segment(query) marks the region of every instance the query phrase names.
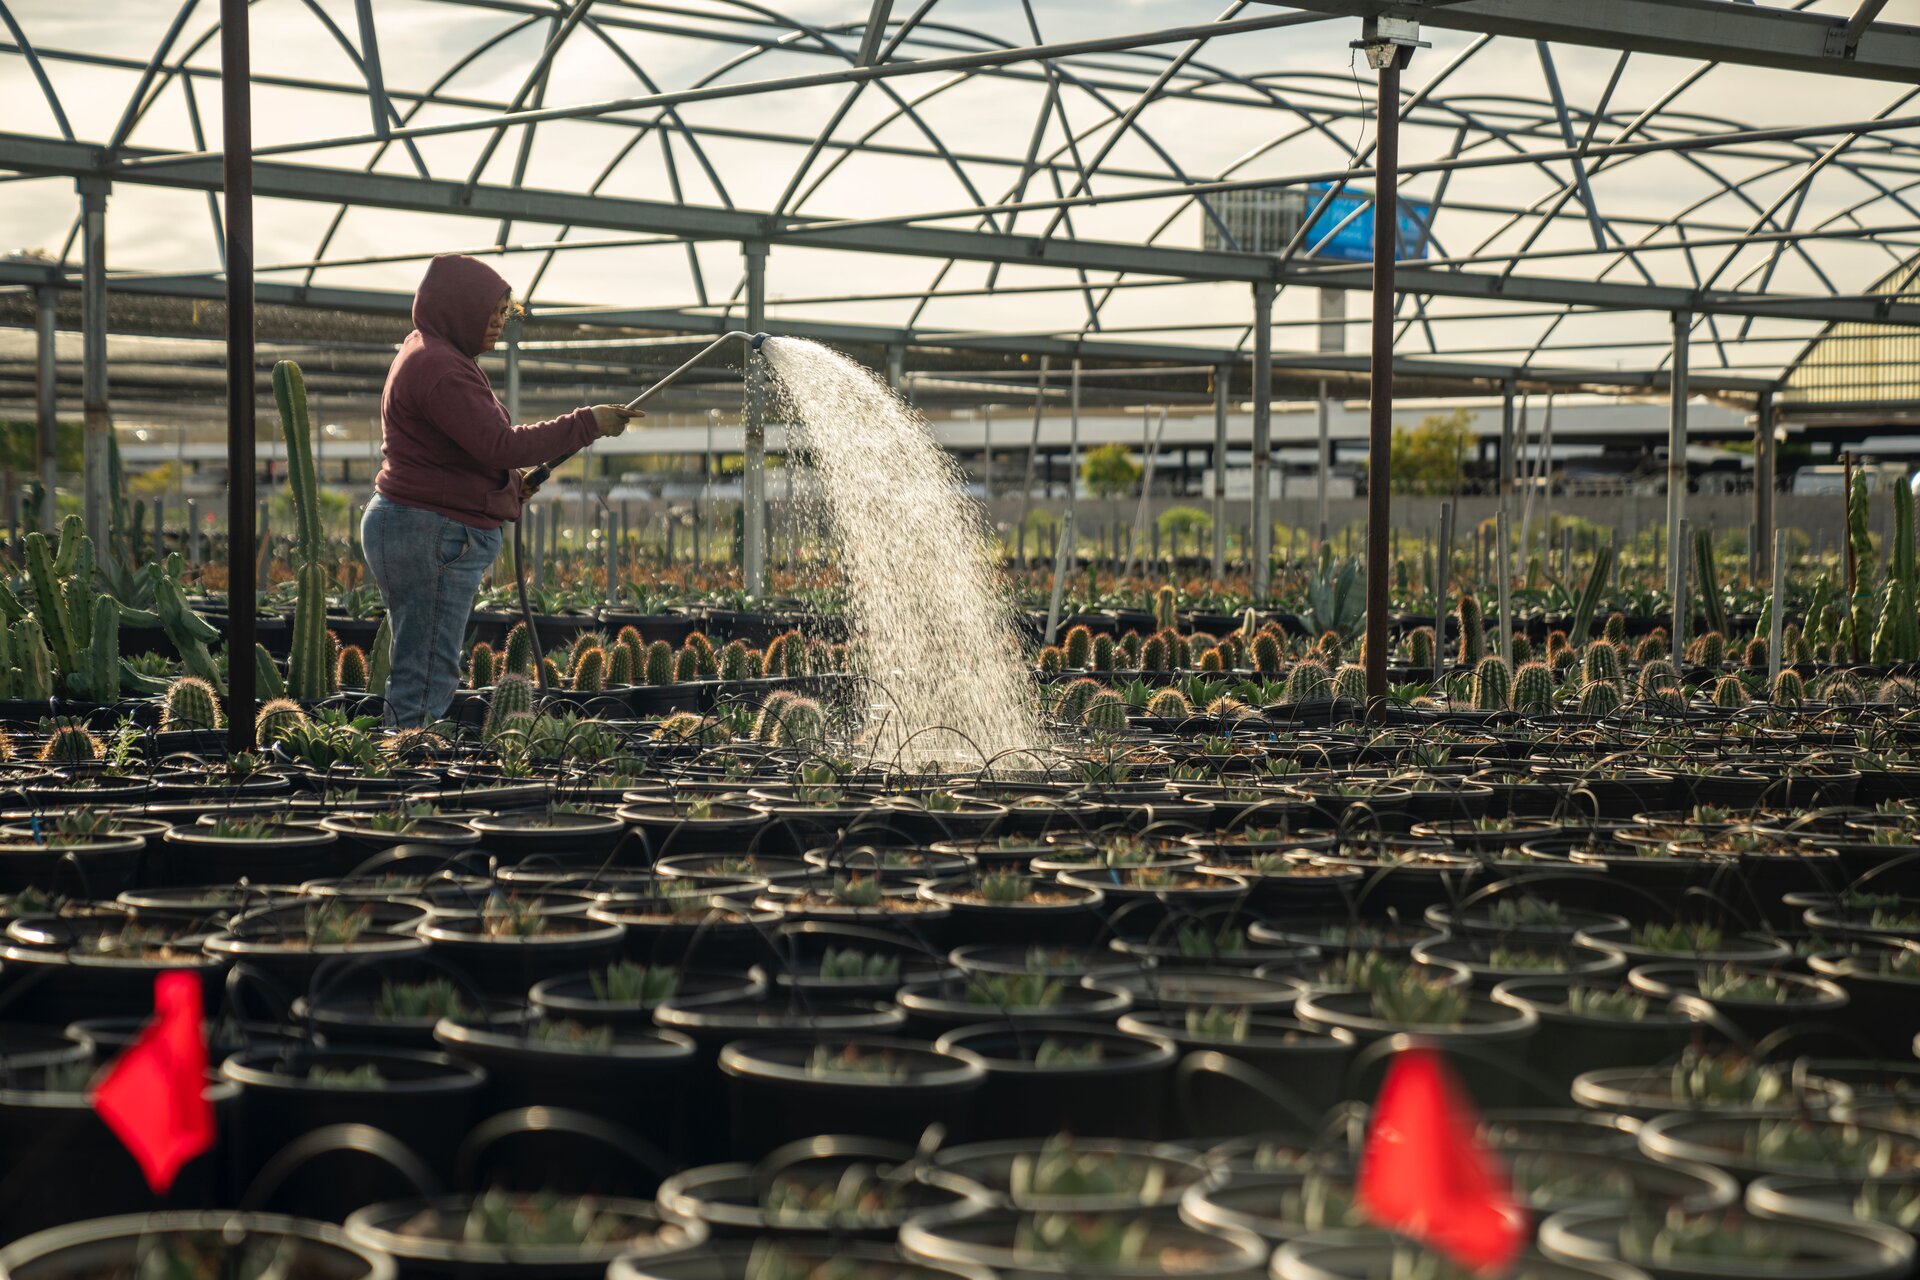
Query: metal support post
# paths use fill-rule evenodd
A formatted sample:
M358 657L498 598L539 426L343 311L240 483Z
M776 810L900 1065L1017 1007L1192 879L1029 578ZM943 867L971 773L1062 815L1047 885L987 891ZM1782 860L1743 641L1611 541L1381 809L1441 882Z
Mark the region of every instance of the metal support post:
M1079 445L1082 375L1082 362L1076 357L1072 363L1070 390L1070 447L1066 481L1067 511L1070 515L1077 510L1077 493L1080 464L1080 449Z
M254 743L256 689L254 661L256 599L251 568L244 560L254 549L256 418L252 129L250 94L250 36L248 0L221 0L221 68L226 297L227 305L228 529L229 655L228 747L233 752L250 751ZM94 426L94 390L89 373L87 425L90 447ZM104 434L105 374L101 368L99 397ZM100 357L105 358L104 331L100 340ZM90 502L93 491L90 465L88 491Z
M1757 399L1755 425L1754 518L1757 533L1753 540L1757 558L1754 564L1754 579L1757 583L1770 573L1774 540L1774 519L1776 448L1773 394L1764 392Z
M747 355L744 433L743 500L743 585L749 597L758 601L767 594L765 456L766 394L764 360L754 354ZM750 332L762 332L765 321L765 271L769 248L766 242L743 243L746 272L747 327Z
M83 466L83 504L85 527L97 548L106 546L110 505L110 473L111 420L108 401L106 241L105 220L108 186L103 179L82 179L79 184L82 201L83 274L82 301L84 435Z
M1667 583L1673 608L1673 634L1677 641L1683 629L1678 601L1686 548L1681 540L1688 472L1686 454L1688 382L1688 338L1691 315L1683 310L1672 312L1672 340L1667 482Z
M39 530L51 536L57 525L56 493L58 477L57 312L58 291L52 285L35 288L36 321L36 473L43 490L39 519Z
M1778 677L1784 660L1783 643L1787 566L1787 530L1781 529L1773 531L1771 552L1772 602L1769 644L1769 690Z
M1063 516L1058 528L1056 537L1054 571L1050 599L1045 643L1050 646L1055 643L1062 604L1065 577L1073 543L1074 513L1070 508Z
M1251 478L1252 543L1249 549L1252 575L1251 594L1256 607L1265 601L1270 589L1272 522L1269 478L1271 461L1272 339L1272 311L1277 289L1273 280L1255 281L1254 286Z
M1329 538L1330 510L1330 474L1333 456L1330 433L1331 402L1328 395L1327 384L1323 379L1319 384L1316 406L1317 416L1318 456L1316 486L1318 540L1323 543Z
M1222 579L1225 571L1226 521L1225 479L1232 365L1222 364L1216 368L1214 375L1214 439L1212 459L1212 577L1216 582Z
M1435 551L1435 584L1433 666L1433 682L1437 688L1444 672L1445 633L1448 610L1447 604L1450 581L1454 511L1452 502L1442 502L1438 540Z

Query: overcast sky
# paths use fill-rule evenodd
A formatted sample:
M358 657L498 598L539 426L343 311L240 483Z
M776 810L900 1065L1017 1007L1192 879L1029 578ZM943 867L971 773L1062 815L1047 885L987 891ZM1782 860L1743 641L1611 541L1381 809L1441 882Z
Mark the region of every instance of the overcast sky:
M1196 63L1262 81L1266 106L1241 87L1154 103L1105 163L1143 176L1098 176L1097 192L1217 175L1273 176L1339 169L1368 128L1349 113L1236 167L1304 122L1299 106L1350 113L1370 91L1348 48L1358 23L1330 21L1211 42ZM1002 200L1018 171L985 158L1022 156L1047 95L1040 78L977 77L954 84L931 74L891 81L891 91L918 106L908 119L885 89L866 88L834 135L926 150L932 137L962 160L824 152L802 184L804 213L861 218ZM171 0L14 0L12 13L39 49L77 137L104 142L123 115L139 69L177 13ZM754 51L738 43L611 26L578 30L556 57L547 105L576 104L692 85L802 74L833 65L817 54ZM1757 155L1649 156L1594 173L1595 202L1629 241L1675 234L1629 221L1687 216L1691 240L1745 229L1797 179L1799 163ZM1832 241L1780 256L1771 288L1815 292L1859 292L1920 243L1920 216L1897 194L1920 174L1911 146L1878 156L1870 172L1828 167L1797 214L1800 227L1849 218L1900 230L1894 249ZM1911 88L1718 67L1669 103L1659 131L1920 115ZM1465 135L1475 154L1560 145L1554 135L1509 144L1498 131L1536 122L1547 86L1536 47L1502 39L1457 70L1407 130L1405 160L1441 158ZM521 15L444 0L375 0L386 79L396 89L424 89L477 47L524 21ZM217 249L204 196L122 184L111 201L109 261L116 270L218 270ZM542 278L534 302L686 307L699 301L684 247L602 249L564 255ZM1477 360L1522 356L1544 338L1543 363L1652 366L1660 355L1652 345L1603 350L1600 343L1658 337L1644 317L1577 317L1548 330L1537 321L1437 325L1432 340ZM676 134L669 139L685 203L765 210L779 203L806 154L802 145ZM1569 176L1558 163L1460 174L1433 229L1444 252L1522 247L1538 227L1466 208L1548 198ZM1118 294L1100 316L1119 335L1213 344L1238 341L1249 305L1244 287L1209 286ZM920 293L935 284L941 264L901 258L785 249L773 255L768 281L774 302L854 291ZM257 74L358 84L348 53L302 0L260 0L252 8ZM758 20L776 10L797 24L858 24L870 0L792 0L763 7L709 0L644 5L598 0L591 14L728 34L774 30ZM327 248L332 258L469 248L493 242L495 222L351 210ZM1042 41L1209 21L1226 0L1032 0ZM921 329L1060 332L1086 322L1085 298L1067 294L936 301L918 314ZM541 126L527 164L527 185L585 191L632 136L627 128L572 122ZM848 96L843 86L687 106L682 117L693 127L814 135ZM264 86L255 93L259 144L364 132L370 124L364 97ZM909 57L1033 41L1020 0L939 0ZM1109 140L1102 124L1159 65L1149 58L1112 55L1075 68L1094 83L1064 89L1060 103L1084 160ZM61 249L76 209L70 182L0 182L0 248ZM511 100L552 25L542 16L449 80L443 92L477 100ZM336 212L331 206L263 201L257 214L259 263L302 263L314 255ZM1696 64L1635 55L1622 71L1599 142L1695 72ZM1718 284L1755 286L1771 252L1719 248L1647 258L1648 271L1665 284L1719 275ZM20 57L0 52L0 121L7 132L58 134L53 116ZM1806 326L1757 324L1745 351L1700 332L1696 366L1782 364L1808 331ZM1580 130L1615 69L1615 54L1556 47L1551 56ZM129 135L136 146L194 149L189 97L171 78ZM1158 201L1076 213L1075 230L1089 239L1143 240L1178 209ZM658 136L631 151L601 189L610 195L675 199ZM420 153L434 177L466 178L487 135L423 140ZM908 323L916 303L792 304L792 315L889 324ZM318 283L408 289L421 268L414 262L323 270ZM195 67L217 68L216 0L200 0L178 47ZM725 298L739 282L737 248L713 243L696 249L710 298ZM1442 71L1469 39L1432 31L1407 78L1410 91ZM1641 279L1609 258L1571 257L1523 267L1545 275ZM1568 217L1533 239L1533 250L1593 245L1590 224ZM193 87L209 148L219 146L217 84L201 79ZM508 183L521 153L518 129L492 154L482 180ZM364 167L375 154L366 146L305 153L301 163ZM1198 245L1200 219L1188 209L1161 232L1161 243ZM358 43L352 0L316 0L350 42ZM499 260L524 293L541 259L528 253ZM988 269L964 264L946 273L944 288L980 288ZM1293 289L1280 300L1281 319L1311 316L1313 295ZM58 57L67 50L132 60L133 66L95 69ZM472 106L427 106L413 119L426 124L475 115ZM1059 280L1057 273L1011 268L997 274L1001 286ZM1920 0L1892 0L1885 19L1920 22ZM1058 152L1066 139L1056 115L1042 134L1042 153ZM515 240L549 241L560 227L516 225ZM1290 329L1275 342L1281 351L1312 346L1310 331ZM378 160L381 171L412 171L400 147ZM1410 179L1410 195L1432 198L1438 178ZM1421 354L1430 337L1416 328L1402 349ZM1721 193L1718 182L1752 178L1744 194ZM1017 229L1042 230L1048 216L1028 214Z

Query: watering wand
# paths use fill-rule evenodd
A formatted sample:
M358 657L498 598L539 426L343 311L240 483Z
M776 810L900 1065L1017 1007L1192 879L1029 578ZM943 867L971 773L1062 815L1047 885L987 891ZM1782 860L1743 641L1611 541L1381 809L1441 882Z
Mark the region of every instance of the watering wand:
M769 336L766 332L729 331L720 336L626 404L627 409L636 409L677 380L727 342L737 339L747 342L751 351L758 352ZM538 687L544 691L547 687L544 658L529 601L525 578L521 525L517 520L514 526L514 560L520 609L531 643L534 675ZM579 450L570 450L526 472L524 482L530 488L536 488L549 479L553 471L576 454Z

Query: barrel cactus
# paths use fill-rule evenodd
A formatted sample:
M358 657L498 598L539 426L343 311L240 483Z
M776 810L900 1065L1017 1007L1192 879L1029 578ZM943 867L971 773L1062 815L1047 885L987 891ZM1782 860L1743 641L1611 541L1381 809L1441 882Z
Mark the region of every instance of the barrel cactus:
M1148 715L1164 719L1181 720L1191 715L1192 708L1184 694L1174 689L1163 689L1156 692L1148 701L1146 709Z
M39 753L40 761L58 764L77 764L101 760L103 753L103 747L98 737L80 723L61 724L49 734Z
M1199 655L1198 668L1203 672L1216 674L1221 673L1226 669L1223 657L1223 646L1216 646L1206 650Z
M1083 625L1077 625L1068 629L1064 638L1064 665L1078 671L1086 669L1092 660L1093 638L1089 629Z
M1874 695L1874 701L1904 707L1911 707L1920 703L1920 686L1912 678L1895 676L1882 681Z
M1531 639L1523 633L1517 631L1512 633L1511 640L1512 661L1516 664L1524 663L1532 660L1534 656Z
M1136 632L1129 632L1119 642L1120 660L1125 670L1139 670L1144 639Z
M1717 679L1713 688L1713 699L1715 706L1725 709L1738 709L1748 704L1748 697L1745 687L1737 677L1728 674Z
M1061 674L1065 668L1065 653L1059 646L1047 646L1042 648L1036 656L1035 663L1036 670L1043 675L1052 676Z
M697 745L719 745L727 742L729 736L724 726L716 721L689 711L671 713L660 721L652 736L658 741ZM624 647L616 644L615 649Z
M1769 643L1765 638L1756 637L1747 644L1744 654L1745 664L1750 667L1765 667L1770 664Z
M743 642L736 640L727 643L720 652L719 658L720 678L726 681L741 681L749 678L748 669L748 648Z
M1254 636L1251 648L1254 670L1262 675L1270 677L1279 674L1283 664L1283 656L1278 636L1273 632L1264 630Z
M1336 699L1364 705L1367 698L1367 683L1365 667L1348 662L1336 669L1333 682L1333 695Z
M1643 665L1664 658L1670 651L1669 633L1663 628L1658 628L1643 637L1634 648L1634 661Z
M1616 645L1625 643L1627 637L1626 618L1624 612L1614 611L1608 615L1603 626L1603 638Z
M1679 677L1671 662L1664 659L1655 659L1645 663L1639 674L1638 683L1638 692L1643 699L1649 697L1658 690L1679 684Z
M1094 639L1091 657L1092 669L1099 671L1111 671L1115 669L1118 659L1118 647L1113 637L1104 634Z
M1556 678L1564 678L1580 665L1580 656L1569 644L1552 651L1547 662L1549 669Z
M1086 706L1093 696L1105 688L1099 681L1089 678L1079 678L1070 681L1060 688L1056 704L1056 712L1060 719L1069 723L1078 723Z
M1804 680L1797 671L1789 668L1781 670L1773 681L1769 694L1769 701L1776 706L1797 707L1806 700L1806 692Z
M1289 703L1302 703L1327 699L1332 694L1332 677L1324 664L1312 659L1306 659L1294 665L1288 673L1285 690L1285 700Z
M1144 671L1162 672L1168 670L1169 660L1168 647L1163 637L1157 634L1142 642L1139 668Z
M1852 673L1843 671L1829 674L1820 685L1821 698L1831 706L1854 705L1865 701L1865 693Z
M353 645L343 645L335 661L335 684L338 689L365 689L368 677L367 659L364 651Z
M1081 723L1087 728L1103 732L1122 732L1127 726L1127 704L1120 694L1112 690L1103 689L1092 696L1082 710Z
M673 668L673 678L675 683L691 683L700 680L700 654L695 650L684 646L674 655Z
M310 723L308 716L298 702L288 698L276 698L268 701L259 708L255 723L255 740L265 747L276 744L294 732Z
M169 686L163 702L160 727L164 731L214 730L222 727L223 719L218 699L211 684L198 677L182 676Z
M1511 693L1511 705L1514 710L1525 712L1545 712L1552 708L1555 689L1555 675L1546 663L1536 661L1524 664L1515 671Z
M1585 649L1582 673L1587 682L1599 681L1618 682L1623 676L1623 665L1618 645L1604 639L1592 642Z
M827 718L824 710L816 700L802 696L793 696L777 701L770 700L761 717L770 721L755 734L770 745L806 750L817 750L824 746L827 738Z
M478 641L474 646L469 656L468 669L468 683L471 688L480 689L489 688L494 684L496 671L496 655L491 645L485 641Z
M616 642L607 649L607 682L610 687L618 688L631 686L636 683L633 651L628 647Z
M1716 671L1725 664L1725 638L1719 631L1708 631L1699 636L1689 645L1688 660L1697 666Z
M1481 710L1505 710L1511 705L1513 677L1512 669L1505 660L1497 655L1486 655L1474 668L1472 691L1472 700L1475 707Z
M1595 680L1589 682L1582 688L1580 696L1580 712L1584 715L1594 717L1604 717L1619 710L1622 700L1618 685L1611 681Z
M1408 642L1410 664L1417 669L1431 669L1434 663L1435 633L1431 627L1418 627L1409 633Z
M571 683L573 689L582 692L600 692L606 687L607 657L604 649L596 645L588 645L576 650L572 656Z

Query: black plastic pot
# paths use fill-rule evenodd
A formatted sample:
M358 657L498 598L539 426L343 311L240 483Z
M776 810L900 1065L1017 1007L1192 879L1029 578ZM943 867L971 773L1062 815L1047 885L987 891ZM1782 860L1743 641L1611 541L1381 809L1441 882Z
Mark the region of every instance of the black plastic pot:
M244 878L271 884L292 884L341 872L335 849L336 837L331 831L284 826L264 839L235 839L216 837L206 825L181 825L168 830L150 862L145 879L148 885L178 886L230 883Z
M1375 1280L1391 1274L1397 1256L1420 1252L1398 1238L1378 1231L1352 1231L1317 1234L1286 1243L1272 1258L1271 1280ZM1511 1270L1504 1273L1508 1280L1647 1280L1644 1273L1613 1260L1566 1260L1527 1254L1516 1260Z
M1099 912L1106 898L1102 890L1069 882L1054 884L1036 883L1030 898L1014 903L994 903L981 900L970 881L954 880L929 883L919 889L920 896L947 906L952 914L951 934L972 944L1018 943L1037 946L1082 947L1092 944L1102 928Z
M1015 1026L1031 1022L1075 1021L1110 1025L1133 1006L1132 997L1126 992L1088 982L1053 980L1049 1003L1007 1007L993 1003L994 992L976 978L957 980L938 980L902 986L895 1001L907 1017L910 1030L919 1035L938 1035L954 1028L992 1022Z
M529 862L544 866L598 868L609 864L630 829L622 819L611 814L567 812L553 813L535 811L474 817L466 825L479 836L480 846L493 854L498 862L509 866Z
M855 1038L827 1040L815 1045L785 1041L742 1040L723 1047L717 1064L729 1081L732 1145L735 1159L757 1159L777 1147L820 1133L844 1134L915 1144L930 1124L939 1124L951 1138L963 1138L969 1133L973 1099L987 1078L984 1064L968 1051L903 1040Z
M1130 1280L1134 1277L1158 1277L1165 1274L1160 1258L1169 1253L1181 1259L1178 1274L1201 1280L1256 1280L1264 1275L1267 1250L1259 1238L1243 1232L1203 1232L1187 1226L1168 1210L1130 1216L1132 1221L1145 1224L1148 1233L1139 1262L1105 1262L1089 1273L1083 1265L1020 1248L1021 1214L998 1213L940 1226L910 1221L900 1232L900 1246L910 1257L934 1262L986 1266L1012 1278L1094 1274L1112 1280Z
M1543 976L1514 978L1498 984L1491 993L1496 1001L1530 1009L1540 1020L1528 1054L1533 1069L1567 1087L1583 1071L1664 1061L1680 1051L1701 1028L1693 1019L1648 1000L1645 1015L1636 1019L1597 1017L1568 1009L1569 991L1576 987L1608 991L1622 989L1616 981Z
M1297 1003L1295 1016L1313 1028L1339 1027L1353 1033L1362 1049L1390 1036L1407 1033L1450 1054L1464 1084L1482 1106L1516 1102L1516 1090L1531 1090L1525 1069L1529 1043L1538 1029L1538 1018L1532 1011L1499 1004L1478 996L1469 997L1466 1016L1459 1024L1405 1026L1386 1021L1373 1014L1369 993L1353 991L1314 992ZM1377 1089L1377 1075L1384 1064L1376 1061L1375 1068L1350 1082L1350 1097L1371 1098ZM1559 1099L1548 1097L1537 1100L1549 1104Z
M1045 1137L1059 1132L1099 1134L1116 1138L1160 1139L1169 1129L1170 1080L1179 1051L1169 1040L1128 1034L1104 1026L1048 1020L1007 1024L978 1024L951 1030L935 1042L940 1050L965 1050L980 1058L987 1080L976 1100L973 1132L980 1139ZM1078 1060L1041 1062L1041 1055L1051 1044L1082 1052Z
M528 996L533 1007L546 1017L567 1019L590 1026L652 1027L654 1011L662 1001L618 1001L601 995L595 988L594 974L578 973L548 979L533 986ZM665 998L692 1007L706 1001L752 1001L763 997L768 987L766 973L756 969L744 972L712 970L689 970L677 972L673 992Z
M1858 1223L1848 1226L1781 1220L1768 1224L1791 1254L1763 1259L1743 1258L1738 1262L1741 1280L1769 1280L1773 1277L1796 1280L1901 1280L1911 1274L1915 1252L1913 1240L1903 1233L1872 1224ZM1540 1245L1551 1256L1579 1262L1626 1261L1641 1268L1655 1280L1696 1280L1733 1275L1725 1260L1680 1258L1661 1261L1622 1252L1629 1215L1618 1211L1576 1212L1555 1215L1540 1226Z
M420 925L419 936L431 944L436 958L457 967L484 991L498 996L523 997L533 986L546 979L606 965L618 952L625 934L621 924L588 917L545 915L544 932L525 936L490 936L480 916L461 916L432 919Z
M0 893L16 892L31 887L91 899L109 899L137 883L149 842L143 835L125 834L41 843L28 836L0 843Z
M204 1248L219 1245L219 1256L226 1259L252 1258L269 1270L284 1262L291 1268L286 1274L301 1280L395 1280L399 1273L388 1255L352 1241L342 1229L327 1223L266 1214L226 1212L141 1213L91 1219L37 1233L0 1250L0 1272L14 1280L72 1280L77 1277L134 1275L144 1259L155 1258L163 1240L176 1238ZM232 1274L266 1274L231 1261Z
M994 1274L982 1268L906 1261L892 1245L852 1244L841 1241L788 1240L781 1245L786 1256L812 1271L834 1265L857 1267L862 1280L995 1280ZM629 1257L618 1258L607 1271L607 1280L756 1280L764 1263L757 1245L743 1240L715 1242L684 1259L658 1260Z
M601 1280L614 1258L629 1254L646 1263L694 1256L707 1235L700 1224L667 1220L648 1202L615 1198L594 1200L594 1211L603 1218L615 1214L626 1226L616 1238L586 1246L484 1243L465 1239L466 1224L476 1197L465 1195L374 1204L352 1214L344 1224L349 1239L394 1258L402 1280Z
M1702 994L1699 986L1705 975L1704 966L1683 963L1643 965L1630 971L1628 984L1655 999L1671 1002L1676 1010L1705 1021L1716 1015L1727 1020L1750 1040L1757 1041L1790 1026L1830 1022L1844 1009L1848 998L1844 989L1829 981L1778 970L1740 970L1769 980L1786 997L1782 1000L1752 1000Z

